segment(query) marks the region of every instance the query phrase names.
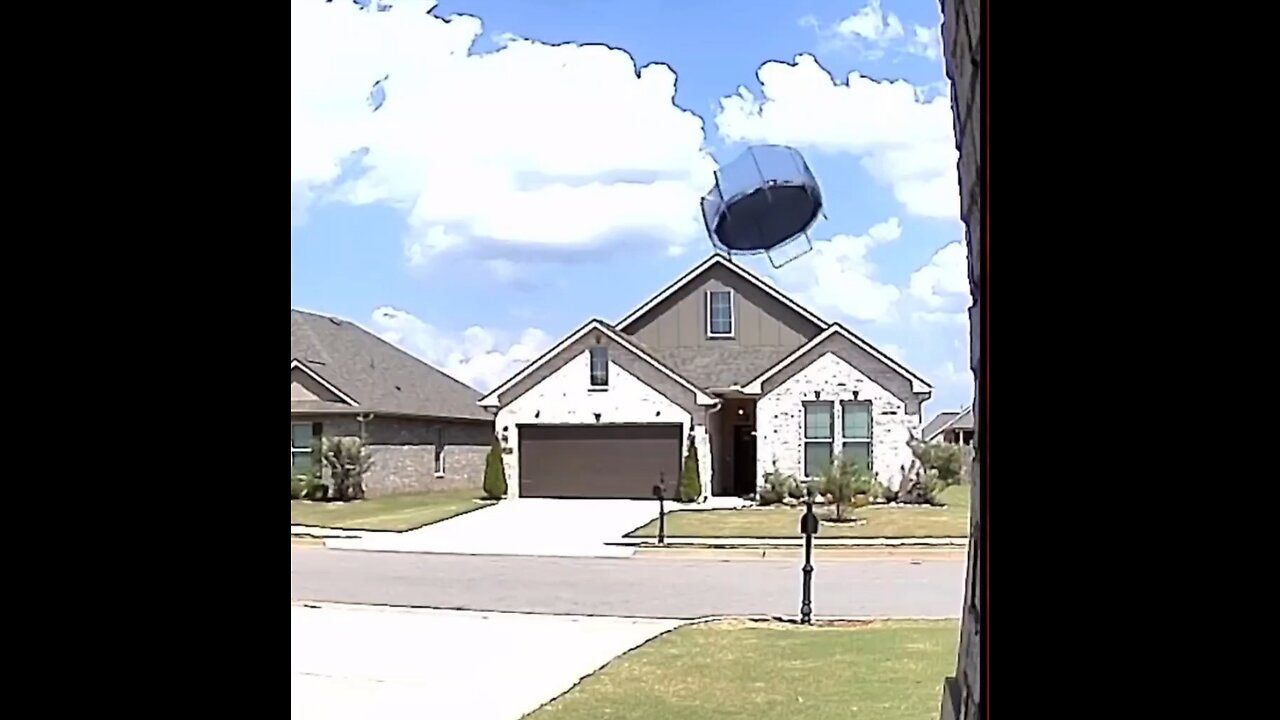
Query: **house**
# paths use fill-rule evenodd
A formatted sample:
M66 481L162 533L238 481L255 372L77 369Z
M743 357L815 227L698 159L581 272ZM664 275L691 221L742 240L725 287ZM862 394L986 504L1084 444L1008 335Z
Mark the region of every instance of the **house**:
M476 405L481 393L405 352L348 320L292 309L291 314L291 468L311 465L314 440L318 436L360 435L371 446L375 462L364 482L367 495L378 495L441 488L478 487L482 482L484 459L493 437L493 417Z
M922 431L922 437L927 442L937 442L955 444L972 445L974 436L974 429L972 405L960 411L949 411L940 413L931 420Z
M840 454L867 463L878 480L895 488L912 457L906 440L919 436L922 403L932 395L929 383L840 324L825 321L763 280L721 255L713 255L614 324L593 319L479 401L494 414L511 496L649 498L661 478L669 495L674 495L688 438L693 438L704 496L744 496L755 492L771 468L812 478Z

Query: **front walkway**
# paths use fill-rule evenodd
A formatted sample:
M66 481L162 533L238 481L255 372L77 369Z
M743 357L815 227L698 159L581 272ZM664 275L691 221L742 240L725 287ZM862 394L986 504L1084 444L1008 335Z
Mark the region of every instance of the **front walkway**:
M619 655L684 622L677 620L532 615L331 605L293 606L291 613L291 717L300 720L391 720L401 718L454 718L470 720L517 720L553 699Z
M655 501L623 500L514 499L502 501L491 507L481 509L415 530L399 533L370 533L358 538L335 538L326 541L326 546L333 549L377 551L484 555L520 555L578 557L632 557L635 548L613 545L624 535L656 518L659 510Z

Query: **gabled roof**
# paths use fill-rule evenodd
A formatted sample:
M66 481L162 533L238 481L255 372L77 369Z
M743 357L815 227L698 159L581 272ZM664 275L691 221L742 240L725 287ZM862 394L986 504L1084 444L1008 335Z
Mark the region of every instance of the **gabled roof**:
M354 407L358 405L358 402L346 394L342 390L325 379L301 360L294 358L291 362L291 371L295 369L299 370L331 392L339 398L344 403L348 406ZM339 404L325 401L319 401L326 405L332 405ZM315 402L313 401L303 401L306 402Z
M933 435L923 434L926 441L948 430L973 430L973 421L972 404L958 413L952 413L954 416L933 430Z
M958 411L945 411L939 413L933 418L922 428L921 435L925 441L929 441L936 437L943 429L946 426L960 414Z
M550 361L572 344L590 332L597 330L651 365L676 382L694 393L698 403L704 405L716 404L717 400L701 390L663 364L633 338L627 337L600 319L592 319L505 382L477 401L481 407L500 407L499 399L501 395L537 369Z
M298 368L352 404L351 411L460 419L491 420L490 416L475 404L481 393L391 344L351 321L291 308L291 368ZM321 412L334 403L317 404L297 403L297 411Z
M718 253L712 255L677 279L670 285L645 302L615 324L620 331L627 332L627 326L641 317L662 302L679 291L709 269L718 266L723 267L734 273L810 321L821 327L827 327L829 323L790 298L759 276L731 261L727 256Z
M921 377L840 324L834 322L824 331L786 357L742 388L743 392L750 394L760 394L763 390L763 383L775 374L830 337L840 335L875 358L879 360L912 382L911 387L913 393L930 393L933 386Z

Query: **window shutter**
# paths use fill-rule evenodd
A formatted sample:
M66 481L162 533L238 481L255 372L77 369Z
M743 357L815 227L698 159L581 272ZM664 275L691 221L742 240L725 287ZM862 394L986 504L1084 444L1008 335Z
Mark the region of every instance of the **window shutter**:
M312 425L312 434L314 438L318 438L323 435L323 422L314 422Z

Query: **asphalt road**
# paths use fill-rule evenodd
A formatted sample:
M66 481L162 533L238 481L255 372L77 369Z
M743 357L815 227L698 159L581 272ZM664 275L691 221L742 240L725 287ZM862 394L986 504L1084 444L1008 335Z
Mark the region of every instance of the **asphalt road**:
M719 615L797 615L799 610L801 582L800 563L794 559L651 557L605 559L437 555L340 551L291 546L291 600L516 612L667 618L694 618ZM903 556L815 562L813 598L815 616L913 617L959 617L963 602L965 566L962 554L915 560Z

